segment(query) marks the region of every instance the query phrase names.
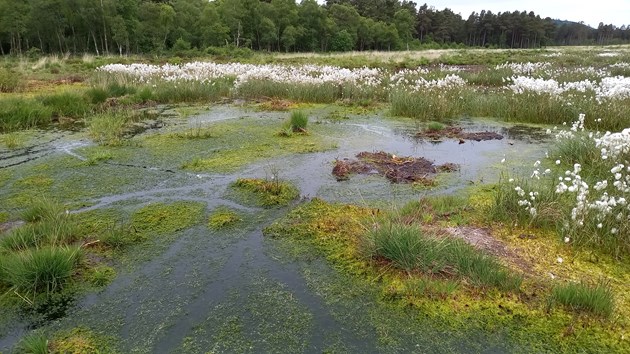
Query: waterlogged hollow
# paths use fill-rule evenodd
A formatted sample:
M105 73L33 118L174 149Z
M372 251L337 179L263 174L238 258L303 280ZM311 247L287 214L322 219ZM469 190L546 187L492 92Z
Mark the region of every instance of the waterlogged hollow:
M249 160L225 171L182 169L193 156L232 156L229 150L248 146L247 125L279 131L288 113L261 112L245 107L224 105L184 118L162 116L163 128L149 130L132 138L132 145L107 149L111 156L95 163L86 163L97 148L84 133L37 132L24 148L13 150L0 149L0 197L4 202L0 211L12 215L34 194L46 194L82 211L114 209L124 216L152 202L197 201L205 204L204 221L196 226L133 247L115 264L119 275L103 290L82 295L66 310L66 316L42 326L48 332L81 326L116 339L120 352L320 352L324 351L381 352L503 352L517 349L522 344L511 343L504 332L486 333L475 327L464 333L451 333L445 324L426 319L415 310L392 309L379 302L374 288L334 271L319 256L297 256L284 241L264 238L262 228L286 214L287 209L263 209L236 197L229 185L239 177L270 177L274 170L280 177L294 183L304 197L318 197L328 201L375 205L401 203L429 194L453 194L472 184L497 182L501 172L515 170L521 161L544 157L547 139L541 128L509 125L488 120L466 119L456 123L466 131L491 131L504 135L504 139L478 142L450 140L427 142L414 137L417 128L413 121L388 119L381 113L351 116L343 121L326 119L335 107L309 107L309 137L324 141L326 148L298 153L275 151L244 157ZM436 164L455 163L460 170L439 176L437 185L431 188L392 183L379 175L358 175L339 183L331 172L335 159L351 158L363 151L383 151L400 156L425 157ZM15 314L4 314L0 316L0 351L10 350L32 325ZM206 225L208 214L221 206L237 211L242 217L239 226L211 231ZM207 128L219 136L196 140L158 140L174 132L199 127ZM229 134L229 140L221 141L221 134Z

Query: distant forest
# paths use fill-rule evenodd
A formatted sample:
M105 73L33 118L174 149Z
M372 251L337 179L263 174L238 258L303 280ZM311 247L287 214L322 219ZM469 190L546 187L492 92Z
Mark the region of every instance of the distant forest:
M536 48L552 45L616 44L630 43L630 27L601 24L596 29L579 23L542 18L533 12L510 12L494 13L487 11L475 12L464 18L449 9L438 10L426 4L419 6L412 1L384 0L328 0L323 6L312 0L243 0L0 0L0 54L75 53L111 54L160 53L171 51L203 51L225 46L271 51L304 51L393 50L455 47Z

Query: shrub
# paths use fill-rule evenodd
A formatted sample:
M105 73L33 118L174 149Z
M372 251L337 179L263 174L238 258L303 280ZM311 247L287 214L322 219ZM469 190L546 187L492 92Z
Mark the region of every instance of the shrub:
M612 314L614 307L614 301L612 292L608 284L601 282L595 286L591 286L581 283L571 283L556 285L552 290L551 301L559 303L572 309L578 311L587 311L604 317L608 317Z

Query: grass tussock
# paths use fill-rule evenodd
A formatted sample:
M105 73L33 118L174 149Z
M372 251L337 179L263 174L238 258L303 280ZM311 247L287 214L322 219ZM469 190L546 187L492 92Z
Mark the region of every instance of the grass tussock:
M0 142L2 142L6 148L10 150L14 150L23 147L25 143L25 139L24 136L16 132L12 132L14 133L7 133L0 136Z
M419 228L415 226L386 222L367 232L364 241L364 248L367 256L371 259L383 258L392 262L395 266L408 272L419 271L426 274L461 277L465 279L474 286L483 287L494 287L510 291L519 289L522 280L521 276L513 275L493 258L475 249L461 240L448 238L441 238L426 234Z
M285 181L278 180L277 178L270 179L240 178L233 185L233 187L251 195L259 205L266 206L282 206L287 205L292 201L299 197L299 190L290 183Z
M291 113L290 120L290 126L293 132L306 132L306 128L308 123L308 117L304 112L300 111L295 111Z
M96 142L102 145L113 146L119 146L123 144L125 131L129 121L131 120L129 112L111 112L109 113L98 114L89 118L87 122L88 129L91 136Z
M33 296L40 293L44 293L48 294L56 291L62 288L70 279L75 272L76 267L82 256L82 250L77 247L45 247L36 249L30 249L11 254L4 258L1 265L3 269L1 274L3 278L0 281L8 285L8 287L25 297Z
M25 354L46 354L50 353L49 343L48 339L45 335L37 333L26 335L22 340L21 340L16 349L16 353Z
M586 311L604 317L608 317L613 313L614 307L614 298L611 289L606 283L601 282L593 286L588 285L581 283L569 283L557 285L553 288L550 299L551 303L557 303L565 306L575 311Z
M3 67L0 67L0 92L4 92L6 93L13 92L17 92L21 90L24 86L24 82L23 75L18 72L12 71Z

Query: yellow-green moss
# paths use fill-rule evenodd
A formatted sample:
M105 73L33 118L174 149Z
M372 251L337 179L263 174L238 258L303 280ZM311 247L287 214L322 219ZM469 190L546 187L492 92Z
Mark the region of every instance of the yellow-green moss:
M289 182L284 181L280 181L276 179L272 180L267 180L251 178L242 178L234 182L232 186L243 194L248 199L253 198L257 205L266 206L280 206L287 205L299 196L299 190Z
M131 218L131 224L138 232L148 234L163 234L170 233L186 229L200 222L205 208L204 203L192 202L175 202L170 204L160 203L156 203L150 204L134 212Z
M52 340L49 343L49 349L51 353L76 354L96 354L117 353L109 344L107 339L102 336L98 335L86 328L82 327L78 327L69 331L63 331L54 335Z
M231 226L241 221L242 221L241 217L235 212L225 207L219 207L214 211L210 214L209 218L208 225L211 229L217 230L226 227Z

